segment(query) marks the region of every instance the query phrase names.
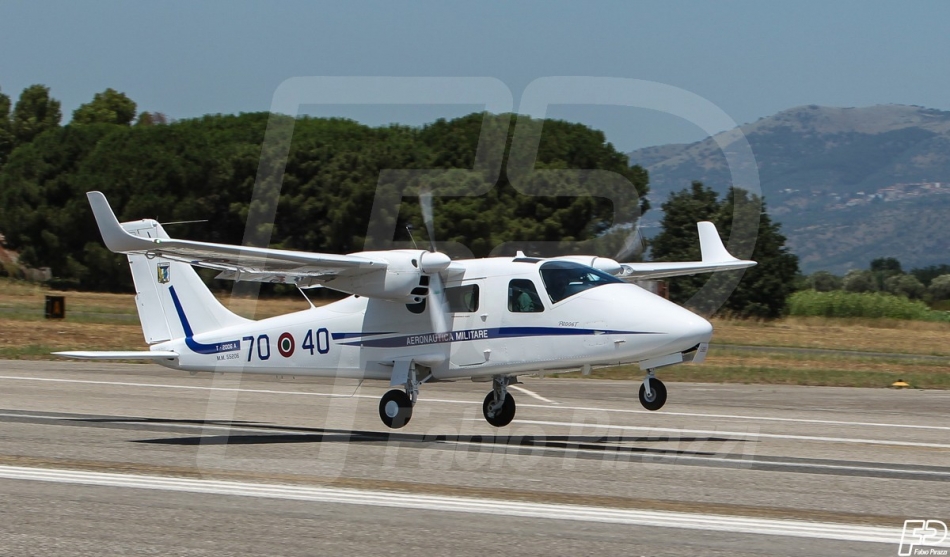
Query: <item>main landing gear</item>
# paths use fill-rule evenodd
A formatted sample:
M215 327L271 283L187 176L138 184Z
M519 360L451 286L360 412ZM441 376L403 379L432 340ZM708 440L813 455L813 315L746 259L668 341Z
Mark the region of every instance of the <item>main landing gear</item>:
M411 366L407 371L404 390L398 388L388 391L381 399L379 405L379 415L383 423L389 428L398 429L404 427L411 420L413 408L418 396L420 382L416 378L415 366ZM515 381L513 378L504 376L493 376L493 389L486 397L483 404L483 415L489 424L496 427L505 427L511 423L516 413L516 404L513 396L507 392L507 387Z
M653 411L658 410L664 405L667 399L667 393L665 385L658 379L655 378L654 372L651 368L647 373L639 390L639 399L642 405L645 409Z
M483 404L483 415L489 424L496 427L504 427L510 424L514 417L516 412L516 404L513 396L507 392L508 385L512 382L512 378L504 376L493 376L493 389L486 397Z
M410 420L412 415L413 405L411 397L404 390L394 389L389 391L381 398L379 406L379 414L381 419L386 426L396 429L404 427Z
M379 415L383 423L389 428L398 429L404 427L411 420L413 407L418 398L420 383L417 379L416 371L414 363L408 362L397 362L394 367L394 375L393 386L403 383L404 389L393 389L384 394L379 403Z

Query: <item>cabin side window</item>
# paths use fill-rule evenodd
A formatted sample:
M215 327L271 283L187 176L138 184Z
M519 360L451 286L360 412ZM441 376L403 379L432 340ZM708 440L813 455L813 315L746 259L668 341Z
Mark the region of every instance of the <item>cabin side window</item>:
M445 295L449 313L469 313L477 311L479 306L479 286L476 284L445 288Z
M509 282L508 293L508 311L518 313L526 313L543 312L544 308L543 304L533 281L526 279L513 279Z

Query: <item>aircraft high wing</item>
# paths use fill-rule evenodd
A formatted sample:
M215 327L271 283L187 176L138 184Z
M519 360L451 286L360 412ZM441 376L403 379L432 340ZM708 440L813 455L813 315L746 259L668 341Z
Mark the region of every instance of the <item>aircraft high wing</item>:
M699 235L702 261L684 262L657 262L619 263L609 258L586 256L562 256L554 259L572 261L583 264L608 273L624 280L632 281L665 278L711 272L745 269L756 265L755 261L741 260L732 256L725 248L714 224L710 222L705 221L697 223Z
M630 280L653 279L687 275L708 272L744 269L756 265L755 261L741 260L734 257L725 249L714 223L704 221L697 223L699 235L702 261L698 262L659 262L629 263L621 264L621 272L615 276Z
M378 298L419 302L426 293L418 291L420 275L442 272L448 268L452 261L445 255L419 250L396 250L344 255L328 254L200 242L169 238L155 221L144 220L120 225L104 194L95 191L86 194L106 245L113 252L130 254L139 253L221 271L216 278L232 280L294 284L302 288L332 284L333 289Z

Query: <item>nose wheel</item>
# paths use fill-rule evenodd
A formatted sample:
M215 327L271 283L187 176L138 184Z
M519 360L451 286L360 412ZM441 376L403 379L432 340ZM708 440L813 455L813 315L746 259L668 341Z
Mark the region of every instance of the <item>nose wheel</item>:
M513 396L507 392L507 386L511 382L511 378L502 376L495 376L493 379L493 390L486 397L483 404L483 414L487 422L494 427L504 427L510 424L514 417L516 412L516 404Z
M644 380L639 390L639 400L644 408L651 411L655 411L663 407L667 399L667 391L665 386L660 380L655 378L651 370Z

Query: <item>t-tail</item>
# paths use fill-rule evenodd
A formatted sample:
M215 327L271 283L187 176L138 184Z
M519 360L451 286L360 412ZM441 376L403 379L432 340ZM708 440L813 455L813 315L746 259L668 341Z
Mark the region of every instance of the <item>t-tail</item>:
M136 292L136 306L146 343L155 345L166 341L191 337L195 335L249 322L225 308L213 295L190 264L139 251L127 253ZM149 219L119 223L104 196L98 192L89 192L88 197L100 231L107 246L114 252L126 252L109 241L119 227L130 234L147 239L170 239L159 222ZM177 358L178 354L170 351L151 350L147 351L74 351L53 353L61 356L91 359L135 359L164 360Z

